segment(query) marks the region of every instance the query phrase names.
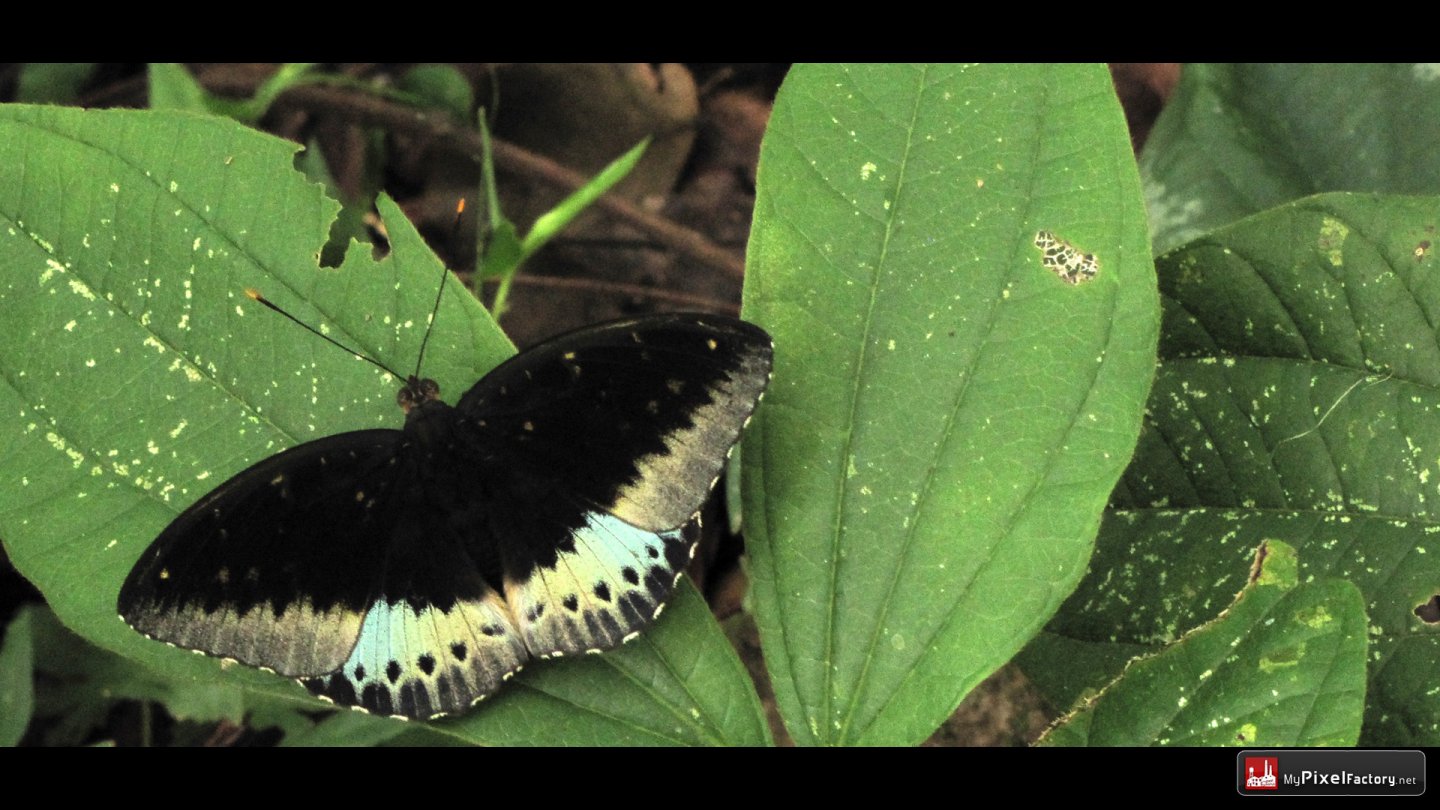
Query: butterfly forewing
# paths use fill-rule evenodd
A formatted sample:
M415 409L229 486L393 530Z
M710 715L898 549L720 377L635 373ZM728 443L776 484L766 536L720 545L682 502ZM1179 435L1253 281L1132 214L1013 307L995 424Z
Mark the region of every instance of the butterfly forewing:
M768 380L771 360L770 338L760 329L734 319L689 315L670 315L612 323L568 334L526 351L494 370L463 396L457 408L503 473L494 480L493 532L503 564L504 593L532 655L545 656L609 649L632 637L658 615L689 559L698 535L693 522Z
M393 516L373 510L392 484L403 433L395 430L373 430L342 434L303 444L260 462L223 484L179 516L146 551L124 582L118 604L122 617L139 631L151 637L295 676L314 675L334 670L349 655L371 596L378 589Z
M148 636L298 677L315 695L372 712L420 718L459 712L498 689L529 658L610 649L634 636L658 615L694 549L698 511L768 381L772 352L765 332L732 318L674 315L602 325L560 337L512 358L479 381L453 409L434 397L426 381L412 380L402 397L410 406L404 429L347 433L305 444L265 460L230 480L178 517L136 563L121 592L118 606L124 619Z
M511 359L479 382L457 405L513 467L536 471L568 495L651 531L673 530L688 521L706 497L768 380L771 361L770 339L762 330L741 321L713 316L669 315L607 324L557 338Z

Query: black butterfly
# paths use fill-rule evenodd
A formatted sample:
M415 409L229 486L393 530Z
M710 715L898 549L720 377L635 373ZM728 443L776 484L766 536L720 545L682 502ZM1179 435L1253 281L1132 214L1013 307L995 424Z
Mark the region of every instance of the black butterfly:
M230 479L182 513L148 548L125 580L117 603L124 621L151 638L297 677L316 695L381 714L426 718L462 711L495 691L530 659L609 649L631 639L659 614L695 548L696 515L768 382L773 352L768 334L751 324L722 316L674 314L609 323L560 336L514 357L487 374L452 407L441 401L436 383L411 376L397 396L407 415L403 430L359 430L305 443L266 459Z

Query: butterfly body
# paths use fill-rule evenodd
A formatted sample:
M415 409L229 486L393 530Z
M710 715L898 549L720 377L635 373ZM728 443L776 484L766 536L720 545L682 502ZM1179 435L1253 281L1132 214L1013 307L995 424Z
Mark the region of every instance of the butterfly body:
M181 514L142 555L120 591L119 612L128 623L150 637L299 678L315 695L377 713L419 718L459 712L492 693L530 659L609 649L633 637L658 615L695 548L695 516L768 381L771 353L768 335L745 322L712 316L671 315L607 324L562 336L516 356L486 375L452 407L441 400L435 383L411 377L397 396L406 414L404 429L348 432L293 447L238 474Z

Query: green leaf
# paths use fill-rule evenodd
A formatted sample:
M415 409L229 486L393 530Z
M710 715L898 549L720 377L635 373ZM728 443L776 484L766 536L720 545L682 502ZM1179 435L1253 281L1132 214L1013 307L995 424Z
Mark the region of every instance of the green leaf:
M107 725L109 716L120 699L163 702L177 719L207 724L222 720L238 724L245 714L245 696L239 688L221 683L166 679L144 666L91 644L64 627L50 610L31 610L35 670L42 675L37 681L35 714L46 720L41 725L45 745L64 746L80 744Z
M397 89L414 97L437 109L446 110L457 122L468 122L474 101L474 93L470 82L455 67L448 65L420 65L409 70L399 80Z
M1020 659L1027 673L1061 707L1114 676L1132 655L1160 647L1217 615L1247 569L1246 550L1267 539L1279 539L1300 550L1303 579L1344 578L1360 588L1369 617L1369 683L1362 746L1434 744L1440 740L1440 696L1431 687L1440 663L1440 636L1414 612L1440 589L1440 500L1440 354L1433 325L1440 316L1437 258L1430 246L1440 199L1334 194L1304 200L1225 228L1159 260L1165 315L1159 372L1135 458L1116 491L1089 574L1044 635Z
M24 735L32 716L34 705L34 662L31 623L32 607L23 606L4 630L3 642L0 642L0 746L9 747L16 746Z
M1169 250L1202 233L1266 209L1319 192L1348 191L1403 193L1437 193L1440 181L1440 70L1435 65L1268 64L1260 65L1187 65L1175 92L1148 138L1140 161L1156 253Z
M150 109L155 110L169 110L203 113L210 111L210 95L183 65L171 63L155 63L148 66Z
M482 269L482 275L487 278L497 277L501 279L491 309L498 316L503 315L510 286L523 263L559 234L588 207L631 172L643 155L651 140L646 138L609 164L600 172L550 210L538 217L527 234L519 242L517 256L514 226L500 216L494 200L493 188L487 178L487 197L491 203L492 240L488 247ZM488 129L482 117L479 125L488 150ZM491 165L487 153L486 166Z
M1360 591L1344 579L1328 579L1299 584L1295 550L1282 542L1261 545L1261 561L1233 605L1213 621L1184 636L1157 655L1135 661L1103 693L1053 727L1041 742L1056 745L1225 745L1249 747L1355 745L1360 726L1365 690L1366 616Z
M364 135L366 142L364 167L360 174L360 187L353 198L348 197L331 172L319 143L312 141L297 157L296 166L307 178L322 185L328 195L341 201L342 209L330 231L328 240L321 254L320 265L327 267L336 267L343 263L344 255L352 240L368 244L373 240L364 220L374 208L379 191L384 158L383 134L376 131L367 131Z
M180 680L258 692L319 707L295 682L242 666L230 666L147 640L116 618L115 598L126 573L149 543L185 507L252 463L300 442L348 430L400 426L394 379L271 314L243 294L251 286L342 342L406 374L413 369L443 269L392 201L379 200L393 250L383 262L352 246L341 269L320 269L315 261L339 206L291 168L295 146L218 118L173 113L105 112L0 106L0 265L0 307L7 315L0 343L0 405L8 415L0 440L0 534L16 567L42 590L62 621L87 639ZM676 739L760 741L766 733L756 697L723 636L693 594L680 596L642 645L579 662L534 663L518 681L546 685L550 695L522 685L503 698L528 726L511 727L487 706L445 727L449 736L469 741L600 741L606 727L588 714L596 689L623 692L633 717L683 710L705 734L676 735L673 721L645 732ZM452 401L514 349L482 308L455 283L441 301L422 369ZM648 666L679 680L636 691L634 670ZM695 682L705 684L705 698L678 708L663 702ZM588 678L556 675L572 666L582 666Z
M557 235L596 200L629 174L643 156L651 140L646 138L610 163L599 173L569 195L549 211L538 217L522 242L522 261L532 255Z
M152 110L173 110L202 113L207 112L231 118L243 123L253 125L261 119L278 96L292 86L317 79L307 75L312 67L310 63L291 63L282 65L256 89L255 95L248 99L236 99L209 93L182 64L158 63L149 66L150 90L150 105Z
M24 65L20 71L15 92L17 100L28 103L43 103L64 104L75 103L80 90L95 72L96 63L32 63Z
M1037 632L1084 572L1105 500L1133 447L1153 367L1158 311L1138 181L1123 120L1104 68L1084 66L877 66L796 66L780 92L762 150L745 300L746 316L770 330L776 345L775 377L744 441L743 476L754 605L779 709L798 744L914 744L929 735L969 691ZM1045 267L1035 238L1044 229L1099 258L1095 279L1071 285Z
M282 65L258 87L254 96L250 99L240 102L231 102L227 99L215 99L221 102L229 102L233 107L226 113L244 123L254 124L262 118L276 99L288 89L311 80L309 74L314 65L310 63L287 63Z
M351 711L342 711L330 715L306 730L286 734L281 745L288 747L303 747L372 746L392 740L408 730L406 724Z

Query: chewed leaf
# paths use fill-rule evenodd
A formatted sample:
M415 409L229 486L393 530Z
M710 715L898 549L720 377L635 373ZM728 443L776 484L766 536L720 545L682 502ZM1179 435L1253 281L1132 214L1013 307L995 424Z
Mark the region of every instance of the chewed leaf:
M1035 234L1034 245L1042 250L1042 263L1045 268L1053 272L1065 282L1074 285L1093 279L1099 271L1099 262L1095 255L1078 250L1067 241L1059 238L1049 231L1041 230Z

